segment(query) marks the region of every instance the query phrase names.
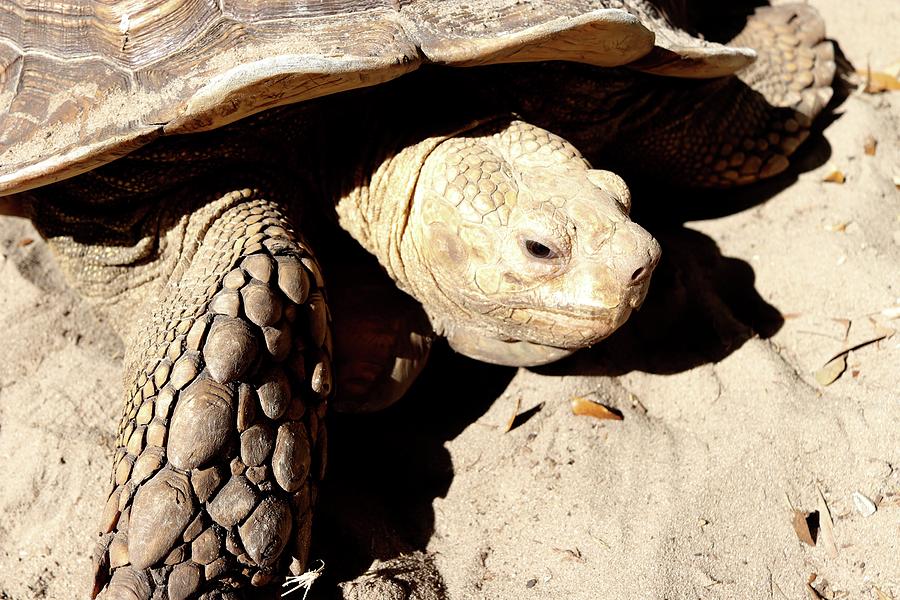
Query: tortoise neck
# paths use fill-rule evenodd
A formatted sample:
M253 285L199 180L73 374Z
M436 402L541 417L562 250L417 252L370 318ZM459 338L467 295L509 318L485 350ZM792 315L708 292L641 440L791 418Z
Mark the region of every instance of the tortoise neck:
M423 141L399 148L392 152L377 152L371 160L361 160L356 169L344 173L351 178L344 190L337 196L335 206L340 226L350 233L364 248L377 257L380 263L401 288L408 292L409 282L406 269L413 267L409 263L410 257L404 256L403 243L416 185L421 167L428 155L442 140L429 137Z
M413 202L421 171L427 159L440 144L453 137L476 128L493 119L469 119L459 124L439 126L431 125L430 131L424 128L427 121L418 120L422 127L417 129L415 124L399 118L395 120L369 119L367 134L360 144L360 151L353 166L338 170L344 182L335 198L335 206L340 226L347 231L367 250L374 255L402 290L418 297L415 282L423 277L425 267L408 235ZM385 122L392 122L400 127L385 127Z

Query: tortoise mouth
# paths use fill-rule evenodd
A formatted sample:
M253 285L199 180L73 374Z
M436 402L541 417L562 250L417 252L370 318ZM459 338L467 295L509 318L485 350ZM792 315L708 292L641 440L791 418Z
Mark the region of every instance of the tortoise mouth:
M640 308L647 296L650 282L649 278L638 284L624 289L616 296L615 300L609 299L605 302L595 299L582 303L568 303L544 304L536 307L532 298L507 300L503 303L504 308L526 311L531 314L544 316L545 320L562 321L577 327L593 322L604 321L608 322L619 321L620 315L624 314L626 319L634 311Z
M573 351L590 346L603 340L620 328L642 304L646 296L647 287L623 298L612 306L572 308L555 306L530 307L526 309L517 309L527 314L527 320L522 317L507 330L506 339L539 346L554 347Z
M530 344L563 348L571 352L591 346L605 339L621 327L631 316L633 309L627 305L620 305L619 307L609 310L598 316L577 316L570 314L549 313L553 315L553 325L546 330L552 335L552 339L544 340L537 339L523 340Z
M622 300L617 306L575 311L564 309L532 306L527 309L527 319L516 323L508 321L497 329L457 324L449 329L445 335L454 350L474 359L498 365L524 367L544 365L559 360L605 339L623 325L641 304L645 294L641 293Z

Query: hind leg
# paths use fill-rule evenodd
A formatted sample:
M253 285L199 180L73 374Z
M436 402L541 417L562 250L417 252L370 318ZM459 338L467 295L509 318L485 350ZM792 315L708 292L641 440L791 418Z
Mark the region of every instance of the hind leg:
M776 175L788 168L789 158L808 135L812 121L831 99L835 65L832 44L824 39L824 24L816 11L803 3L760 8L748 18L745 28L729 45L750 47L757 51L757 61L729 78L680 86L675 83L672 91L661 95L659 117L644 125L636 135L618 140L625 155L640 169L674 183L695 187L727 187L749 183Z
M795 4L759 9L731 44L752 46L759 54L758 61L732 76L703 80L659 76L626 69L604 70L576 64L547 64L538 74L510 68L503 72L520 99L514 108L523 116L566 137L597 165L686 187L730 187L771 177L785 170L794 151L807 138L812 120L831 98L831 83L835 70L832 45L824 39L824 27L814 8ZM538 93L548 89L557 90L554 94Z
M809 119L815 118L831 98L833 92L831 85L835 72L834 51L832 42L825 40L825 26L817 12L806 4L784 4L759 8L748 19L745 27L729 44L753 48L758 54L757 61L738 73L738 77L753 89L762 94L772 106L792 108Z

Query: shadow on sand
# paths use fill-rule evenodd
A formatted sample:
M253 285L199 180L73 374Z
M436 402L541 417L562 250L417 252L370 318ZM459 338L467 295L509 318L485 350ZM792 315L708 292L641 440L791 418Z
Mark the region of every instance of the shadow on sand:
M403 400L384 412L367 415L336 415L331 422L329 475L321 491L312 558L326 561L328 578L316 587L321 595L325 589L339 597L335 584L362 575L374 559L387 560L409 552L425 549L434 531L433 499L446 495L455 474L446 444L479 418L504 391L515 374L515 369L483 364L455 354L443 344L438 344L424 373ZM789 174L784 179L746 191L672 199L677 212L645 206L635 217L658 238L664 250L644 307L616 334L594 347L558 363L535 369L542 374L616 376L636 370L653 373L675 373L724 358L754 336L770 337L784 324L780 312L757 294L753 268L744 260L723 256L713 239L680 223L685 219L713 218L759 204L797 177ZM641 189L636 195L636 206L652 192Z

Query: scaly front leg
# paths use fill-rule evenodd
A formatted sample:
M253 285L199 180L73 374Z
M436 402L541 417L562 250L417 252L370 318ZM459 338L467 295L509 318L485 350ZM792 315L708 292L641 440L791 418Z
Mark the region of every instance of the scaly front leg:
M100 538L95 556L94 594L106 599L194 598L215 589L227 597L245 587L266 585L278 574L302 572L307 563L312 507L325 464L325 408L331 385L331 331L320 271L308 248L294 232L277 204L254 190L234 191L202 209L212 215L193 239L185 239L184 253L156 300L145 303L152 310L127 343L125 412L118 432L111 491L102 516Z

